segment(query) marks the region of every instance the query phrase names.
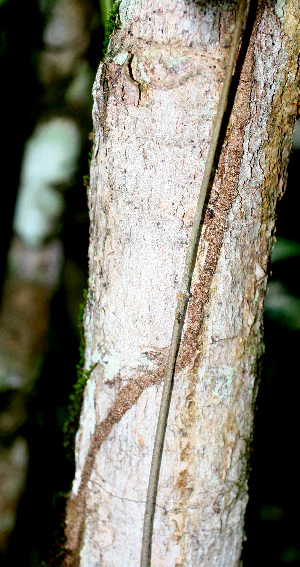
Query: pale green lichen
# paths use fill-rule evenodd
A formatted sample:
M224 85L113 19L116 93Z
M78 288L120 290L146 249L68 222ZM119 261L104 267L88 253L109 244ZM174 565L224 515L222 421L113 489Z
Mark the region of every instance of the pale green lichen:
M128 56L128 52L120 52L122 53L118 53L113 59L113 62L117 64L122 65L124 64Z
M141 5L141 0L122 0L119 6L119 15L121 23L122 24L124 24L125 20L134 12L137 6L137 5Z
M233 381L233 368L229 367L230 366L226 366L223 368L223 372L227 382L227 386L230 387Z
M214 390L214 395L224 401L229 397L233 380L234 374L233 368L226 365L218 370L218 378Z
M104 368L104 372L105 380L108 381L112 381L116 376L120 370L122 366L122 358L121 354L114 350L111 350L109 354L107 353L103 358Z
M141 354L139 358L139 364L146 367L147 368L151 370L154 366L152 361L148 359L146 355L142 354Z
M85 428L90 435L94 434L96 422L95 419L95 412L93 411L94 405L95 387L96 389L95 381L93 380L89 380L87 381L86 392L86 403L90 406L91 410L86 412L85 421Z
M99 350L97 345L96 347L92 354L91 359L93 364L95 364L99 362L100 360L100 355Z
M145 71L143 66L143 62L140 62L138 65L138 69L140 76L141 81L140 82L148 83L149 84L151 79L150 78Z
M283 18L284 14L284 7L286 3L286 0L277 0L275 7L275 12L276 14L280 19Z
M212 485L214 486L218 486L220 483L220 481L217 475L215 475L213 476Z
M215 112L215 104L212 102L211 102L203 105L202 111L204 115L208 118L214 116Z
M104 371L104 377L105 381L111 382L118 374L122 368L125 364L122 354L111 348L103 357L99 362L103 365ZM137 365L144 366L147 370L151 370L153 368L153 364L151 360L144 354L138 354L137 352L133 352L130 360L126 360L128 365L133 367Z

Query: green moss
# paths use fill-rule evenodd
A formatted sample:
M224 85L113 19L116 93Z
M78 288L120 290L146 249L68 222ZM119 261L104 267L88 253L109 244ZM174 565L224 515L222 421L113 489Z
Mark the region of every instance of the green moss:
M83 185L88 189L89 187L90 175L88 174L86 175L84 175L83 178Z
M75 437L79 426L79 422L83 399L84 389L88 379L92 371L96 365L94 365L88 369L84 369L85 357L85 342L83 322L84 315L87 297L87 290L84 290L83 296L84 300L80 307L78 322L80 330L79 359L79 362L76 367L77 373L77 380L73 387L72 392L69 398L68 417L64 425L63 431L64 433L64 446L66 450L67 457L72 461L74 461L75 444Z
M77 380L72 389L72 392L69 398L68 417L63 427L64 437L64 445L67 457L74 463L75 441L75 436L79 426L79 422L83 399L84 389L91 372L96 365L88 370L84 368L85 358L85 344L84 327L83 323L87 297L87 290L83 290L83 301L80 306L78 319L78 323L80 331L79 361L76 367L77 371ZM66 549L65 522L65 511L67 494L64 492L57 492L53 498L53 506L56 510L58 519L57 525L58 527L53 536L53 544L49 552L49 560L41 562L41 567L62 567L69 553Z
M91 162L93 154L93 150L90 150L88 158L88 174L84 175L83 178L83 184L86 188L87 189L89 188L90 178L90 174Z
M121 25L121 23L119 15L119 6L121 2L120 0L119 2L117 2L109 13L107 21L105 27L105 34L103 44L103 57L106 55L109 43L109 41L110 37L114 30L119 29Z

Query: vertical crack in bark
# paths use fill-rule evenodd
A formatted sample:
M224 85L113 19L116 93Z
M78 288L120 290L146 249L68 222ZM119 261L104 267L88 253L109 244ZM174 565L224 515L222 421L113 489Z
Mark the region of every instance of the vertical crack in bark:
M203 267L196 263L192 287L192 295L188 306L185 329L180 348L177 361L177 367L182 368L194 361L193 368L189 374L189 382L187 403L183 407L181 418L183 424L189 432L189 444L184 440L181 449L181 462L189 461L189 453L193 452L193 442L196 420L194 413L198 406L197 402L195 373L200 364L201 356L201 331L203 326L204 308L209 299L209 295L212 279L216 270L226 229L226 223L229 212L237 196L241 162L243 155L243 146L245 129L250 119L250 98L253 80L252 75L254 55L254 39L256 35L253 19L249 24L252 33L251 39L246 37L248 47L243 66L240 73L239 86L218 165L217 173L205 214L202 241L207 246L205 261ZM191 482L197 477L192 465L192 471L185 469L181 471L177 485L179 497L176 507L181 510L181 525L186 526L187 518L187 504L191 494ZM185 553L184 538L179 537L178 542L181 548L181 561L187 560Z
M252 86L252 75L254 51L254 41L256 34L253 19L249 16L240 55L242 68L238 70L237 77L239 84L235 101L231 101L234 106L232 111L228 108L230 120L216 167L218 167L215 180L206 209L204 220L204 228L201 241L207 245L206 258L203 266L199 267L196 263L192 285L192 295L188 305L185 328L177 361L177 368L183 368L195 359L194 367L199 366L199 341L203 319L204 307L208 300L211 282L216 269L225 233L227 217L237 195L241 162L243 155L243 145L245 129L250 119L250 97ZM261 9L255 18L258 23L261 14ZM256 11L256 5L253 5L253 15Z

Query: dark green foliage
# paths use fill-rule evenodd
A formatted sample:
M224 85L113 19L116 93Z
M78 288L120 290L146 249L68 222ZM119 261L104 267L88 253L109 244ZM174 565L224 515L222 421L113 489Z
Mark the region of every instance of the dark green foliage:
M59 523L59 527L55 532L53 538L53 544L49 552L49 560L41 562L41 567L63 567L67 554L66 548L65 546L66 542L65 529L65 517L66 495L63 493L59 493L55 495L53 504L58 511Z
M42 560L41 567L61 567L64 563L67 554L65 546L66 540L66 538L64 534L64 528L62 528L60 532L55 533L54 536L56 542L56 546L57 550L54 556L51 556L51 559L47 562Z
M79 426L79 422L83 399L84 389L91 372L95 366L88 370L84 369L85 357L85 342L83 322L87 297L87 288L83 292L83 301L80 306L78 320L78 325L80 330L79 361L76 367L77 373L77 380L73 387L72 392L69 398L68 412L68 416L63 428L64 436L64 445L67 457L74 463L75 441L75 437ZM65 524L65 509L67 493L59 492L53 496L53 506L57 509L59 520L59 526L54 535L54 542L49 554L50 559L41 563L42 567L60 567L63 565L67 555L66 547Z
M105 27L105 34L103 44L103 58L106 54L109 42L110 35L111 35L113 31L120 28L121 24L119 16L119 6L121 2L119 2L121 1L117 2L109 13L107 21Z
M75 436L79 426L79 421L83 398L84 388L91 373L95 366L94 366L89 369L84 369L85 355L85 341L83 324L83 320L87 296L87 290L84 290L83 298L84 299L80 307L78 322L80 330L79 361L76 367L77 373L77 381L73 386L73 390L69 398L68 416L63 429L65 438L64 439L64 445L68 458L72 461L74 461L75 440Z

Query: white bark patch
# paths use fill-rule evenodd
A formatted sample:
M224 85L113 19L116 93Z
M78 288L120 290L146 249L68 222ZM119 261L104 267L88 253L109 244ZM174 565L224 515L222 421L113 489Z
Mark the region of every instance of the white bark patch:
M102 362L104 365L104 374L105 380L109 380L107 381L113 380L120 370L122 366L122 360L121 356L117 351L113 350L108 353L110 354L106 353L102 360Z
M96 421L95 410L95 389L96 387L94 379L90 377L87 383L80 422L81 426L76 436L76 450L78 465L76 468L75 477L72 488L74 494L77 494L81 480L81 475L85 462L89 447L90 436L94 434Z
M133 14L137 7L141 5L141 0L122 0L119 6L119 15L121 23L124 24L127 18L128 20L132 14Z
M275 10L276 14L279 18L283 18L284 16L284 9L286 2L286 0L277 0L275 7Z
M118 53L114 58L113 61L119 65L123 65L125 62L128 56L128 52L120 52L122 53Z

